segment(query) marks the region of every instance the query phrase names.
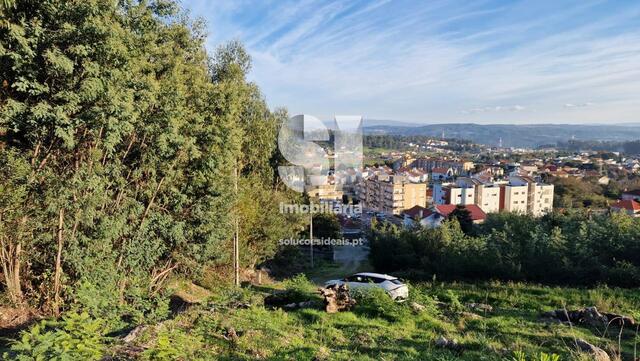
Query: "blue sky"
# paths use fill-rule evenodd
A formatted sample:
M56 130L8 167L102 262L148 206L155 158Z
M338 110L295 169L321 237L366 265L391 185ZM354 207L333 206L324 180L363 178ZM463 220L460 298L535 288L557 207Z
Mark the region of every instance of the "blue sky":
M212 50L225 41L236 39L243 41L253 57L253 69L248 77L259 85L271 107L284 106L293 114L304 113L326 119L336 115L358 114L370 119L389 119L422 123L461 122L492 123L609 123L640 122L640 1L545 1L392 1L388 0L372 1L275 0L271 1L219 0L183 0L182 5L190 10L190 16L205 18L208 28L207 47Z

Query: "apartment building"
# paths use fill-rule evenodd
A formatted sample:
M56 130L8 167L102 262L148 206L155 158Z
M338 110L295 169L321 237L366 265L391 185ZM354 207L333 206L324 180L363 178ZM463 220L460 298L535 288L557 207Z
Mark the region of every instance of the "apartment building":
M426 199L427 183L413 183L409 181L403 176L380 173L366 178L362 181L358 192L359 198L364 207L394 215L398 215L404 210L418 205L422 207L426 207Z
M536 216L541 216L552 211L553 209L554 185L550 184L543 184L535 181L533 178L525 176L509 177L509 185L516 194L510 199L514 201L512 206L516 212L527 213ZM525 199L526 208L522 208L522 201L524 197Z
M509 183L509 184L501 186L500 210L507 212L526 214L528 213L528 185L513 184Z
M510 177L508 181L491 183L487 183L475 178L462 177L457 179L455 183L435 183L433 189L433 202L438 205L450 204L455 205L469 205L474 204L478 206L486 213L496 213L501 211L528 214L540 216L552 211L554 191L553 185L539 183L529 177Z

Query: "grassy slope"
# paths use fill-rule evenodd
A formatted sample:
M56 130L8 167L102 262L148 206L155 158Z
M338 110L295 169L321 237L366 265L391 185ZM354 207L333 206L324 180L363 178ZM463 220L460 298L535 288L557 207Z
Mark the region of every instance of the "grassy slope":
M172 345L180 345L178 353L193 360L202 359L251 360L255 359L284 360L509 360L514 350L521 350L531 355L541 352L553 352L561 355L563 360L577 359L572 346L573 337L583 338L610 352L617 349L619 329L602 330L538 322L540 312L565 306L570 309L595 305L602 310L620 312L637 318L640 302L640 291L601 288L589 290L544 287L528 285L491 283L480 285L456 284L420 285L412 288L412 296L422 303L428 303L429 297L445 302L448 308L440 312L435 309L417 314L410 311L409 302L400 306L391 313L375 316L361 308L338 314L327 314L319 310L307 309L288 312L280 310L271 311L262 308L260 300L265 290L246 289L240 297L244 299L252 299L255 305L248 309L217 308L212 312L209 306L197 306L147 335L147 339L156 339L159 334ZM491 304L495 310L479 318L464 314L456 307L455 297L461 302L482 302ZM622 338L623 359L632 359L636 330L624 330ZM437 348L434 341L441 336L456 339L462 346L462 352L453 352ZM240 335L235 341L228 341L224 336L231 327ZM215 304L223 304L230 298L220 298ZM313 286L309 285L307 291L312 292ZM146 353L153 355L154 348Z

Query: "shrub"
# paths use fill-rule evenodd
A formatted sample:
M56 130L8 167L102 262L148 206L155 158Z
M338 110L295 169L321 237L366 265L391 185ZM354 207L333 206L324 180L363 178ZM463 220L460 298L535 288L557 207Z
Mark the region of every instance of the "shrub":
M35 325L28 331L22 333L21 338L12 345L9 352L2 355L5 360L33 361L48 360L101 360L105 349L103 333L103 321L99 319L92 319L87 312L79 314L75 313L68 314L60 321L43 321Z
M195 358L202 345L202 338L197 335L192 335L177 329L170 330L164 329L158 333L156 342L153 346L145 351L142 355L142 360L157 361L192 360Z
M524 352L520 351L515 351L513 357L508 360L509 361L560 361L560 356L556 354L552 354L540 353L539 355L531 357L532 358L527 358L527 356Z
M305 274L300 274L296 276L286 280L283 282L285 289L287 293L287 298L292 302L301 302L309 300L311 298L317 298L316 286L308 280Z
M395 302L384 289L376 287L370 288L361 288L351 290L351 294L357 301L354 312L363 315L385 319L389 321L398 321L406 317L409 313L408 308Z

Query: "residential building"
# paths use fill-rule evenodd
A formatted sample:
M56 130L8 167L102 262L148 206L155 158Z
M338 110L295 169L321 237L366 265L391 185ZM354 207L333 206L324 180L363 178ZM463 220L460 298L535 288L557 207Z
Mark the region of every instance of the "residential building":
M432 228L439 227L450 215L458 206L454 205L434 205L433 207L427 208L419 206L415 206L402 212L404 226L409 227L416 225L416 222L425 227ZM485 221L487 217L486 213L481 208L476 205L468 205L463 206L469 213L474 224L479 224Z
M611 210L615 212L621 212L637 218L640 217L640 203L633 199L628 200L621 200L611 206Z
M451 179L454 175L454 172L452 168L436 167L431 170L431 178L435 181L440 181L447 180Z
M501 211L528 214L540 216L552 211L554 192L554 185L538 183L533 178L524 176L515 176L504 182L484 182L477 178L459 177L455 183L434 183L433 188L433 203L439 205L477 205L486 213L496 213Z
M637 190L628 190L623 192L622 195L622 200L631 200L640 201L640 189L635 189Z
M422 207L426 206L427 183L413 183L409 181L403 176L380 173L371 176L363 180L359 194L360 200L365 207L394 215L398 215L404 210L412 207L418 205Z

